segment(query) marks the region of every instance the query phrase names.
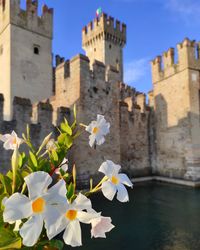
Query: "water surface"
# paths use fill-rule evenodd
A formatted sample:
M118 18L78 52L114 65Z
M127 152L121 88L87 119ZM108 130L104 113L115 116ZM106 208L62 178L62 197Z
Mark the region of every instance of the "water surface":
M111 202L107 200L101 195L92 198L94 206L97 211L103 211L103 215L112 217L113 223L116 227L108 234L106 239L90 239L90 226L86 225L82 225L83 237L83 247L80 247L81 250L162 250L200 250L200 189L195 189L167 184L151 183L134 186L134 189L129 192L131 202L123 204L117 201ZM75 248L67 247L64 249L73 249Z

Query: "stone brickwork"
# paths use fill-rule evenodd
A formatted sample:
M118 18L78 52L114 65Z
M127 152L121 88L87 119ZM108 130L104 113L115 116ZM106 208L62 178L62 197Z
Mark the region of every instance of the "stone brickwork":
M200 69L199 44L186 38L183 42L177 45L178 57L178 62L175 64L174 53L174 49L171 48L161 56L152 61L152 75L154 87L150 97L154 99L152 103L155 115L155 138L156 150L153 165L154 173L159 175L177 178L188 178L194 180L200 179L200 90L200 80L199 75Z
M177 46L178 56L178 63L175 62L174 49L170 48L162 57L156 57L152 62L152 70L153 90L148 93L148 106L146 102L146 95L127 85L123 82L123 48L126 43L126 25L104 14L97 18L82 30L82 45L87 55L77 55L69 60L57 55L55 68L52 67L52 26L53 10L44 5L42 15L38 17L38 1L27 0L26 10L20 10L20 0L0 0L0 69L4 69L0 76L0 133L8 133L14 130L20 135L25 129L27 123L30 124L30 129L33 142L37 146L50 131L56 132L55 127L62 121L64 116L71 122L73 118L71 111L75 103L77 108L77 120L87 125L96 118L96 114L102 114L111 125L110 134L106 136L106 143L95 148L90 148L88 142L90 135L86 132L81 134L80 138L76 141L68 157L71 165L76 164L78 176L84 185L90 176L95 178L99 175L97 171L102 162L108 159L122 165L123 170L131 176L137 177L153 175L184 179L195 181L200 179L200 50L200 43L186 39ZM10 152L6 151L0 145L0 161L1 171L6 171L10 165ZM39 49L40 56L31 54ZM34 51L34 45L38 45Z
M8 121L12 119L12 107L13 97L18 96L30 99L33 103L48 98L52 95L52 84L53 80L52 73L52 49L53 23L53 9L49 9L45 4L43 7L41 16L38 15L38 1L26 0L26 10L20 9L20 0L1 0L0 5L0 68L3 72L0 73L0 93L4 94L5 101L4 106L4 118Z
M3 110L4 100L3 95L0 95L0 128L1 134L13 132L11 131L14 130L20 135L26 131L26 125L29 124L30 126L31 137L35 146L39 145L46 135L52 132L56 133L56 129L54 125L52 125L52 113L53 109L51 105L48 101L44 102L40 102L36 104L32 105L29 99L15 97L13 103L13 116L11 120L7 121L3 120ZM10 166L10 161L11 151L4 150L1 142L0 149L1 155L0 160L1 172L7 171ZM58 109L58 116L61 122L64 117L68 118L68 113L66 108L63 113L63 109ZM32 113L34 113L36 119L32 122ZM21 148L23 151L23 143Z

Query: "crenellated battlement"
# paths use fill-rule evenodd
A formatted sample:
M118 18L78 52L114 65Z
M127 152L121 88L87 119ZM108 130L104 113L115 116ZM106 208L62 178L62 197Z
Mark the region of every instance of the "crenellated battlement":
M82 41L83 47L91 46L90 45L90 44L95 42L95 40L105 39L121 46L122 48L126 43L126 26L124 23L120 23L120 21L116 20L115 21L113 17L108 16L104 13L102 13L99 18L95 18L93 22L92 20L88 25L83 28L82 33Z
M25 29L35 32L43 36L45 36L49 38L52 38L53 34L53 9L48 7L47 5L43 5L42 9L42 13L40 17L38 14L38 0L26 0L26 9L24 10L20 8L20 0L1 0L0 3L0 31L4 29L8 24L9 23L14 24Z
M14 125L11 130L15 129L20 132L23 132L26 126L26 124L34 124L35 127L38 126L39 130L44 129L43 134L47 130L52 130L53 126L53 117L52 119L53 108L48 99L42 102L40 102L33 104L31 103L30 99L23 98L19 97L14 97L13 102L13 115L11 120L9 121L4 121L3 116L4 97L1 93L0 96L0 125L1 129L4 123L9 124L14 124ZM60 107L57 110L59 120L60 123L61 121L65 115L69 115L69 109ZM63 112L66 111L66 114ZM60 124L55 124L58 125ZM45 135L40 135L43 136Z
M158 56L153 60L151 62L153 83L155 83L171 76L183 70L188 68L196 70L200 70L200 43L196 43L196 41L185 38L183 42L178 44L177 45L177 64L175 61L175 49L171 48L164 52L162 56Z
M101 62L97 60L94 61L92 65L92 69L90 69L89 65L90 61L88 57L84 55L80 54L79 54L69 60L65 60L65 58L64 57L56 56L56 67L55 69L56 79L61 79L61 78L65 79L71 77L77 77L77 73L75 70L75 68L79 67L80 71L78 72L79 74L84 73L90 77L92 79L96 78L97 79L102 79L105 81L110 73L112 72L116 74L117 76L120 72L114 67L110 65L107 66Z

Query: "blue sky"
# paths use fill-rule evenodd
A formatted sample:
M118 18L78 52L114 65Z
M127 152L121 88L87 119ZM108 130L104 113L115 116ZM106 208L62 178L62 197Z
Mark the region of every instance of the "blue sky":
M50 7L54 7L54 29L53 54L59 54L67 59L79 53L84 53L81 48L81 29L95 17L95 12L98 7L102 7L103 11L127 24L127 44L124 50L124 60L125 82L137 88L137 90L147 92L152 88L151 77L151 70L149 62L156 56L161 54L170 47L174 47L186 37L200 41L200 0L72 0L39 0L40 6L45 3ZM20 0L23 8L25 5L25 0Z

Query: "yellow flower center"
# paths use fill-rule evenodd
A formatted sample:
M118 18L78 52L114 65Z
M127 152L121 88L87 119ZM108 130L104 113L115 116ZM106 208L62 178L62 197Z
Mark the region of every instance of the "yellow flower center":
M94 127L93 129L93 133L96 134L99 132L99 128L98 127Z
M15 136L12 141L12 144L15 145L17 144L17 140Z
M111 182L116 185L119 183L119 179L117 177L113 176L112 175Z
M75 210L69 210L65 213L67 214L65 215L67 219L71 220L71 221L76 219L77 215L77 211Z
M32 204L32 209L34 213L40 213L44 211L45 204L45 200L43 198L39 198L35 200Z

